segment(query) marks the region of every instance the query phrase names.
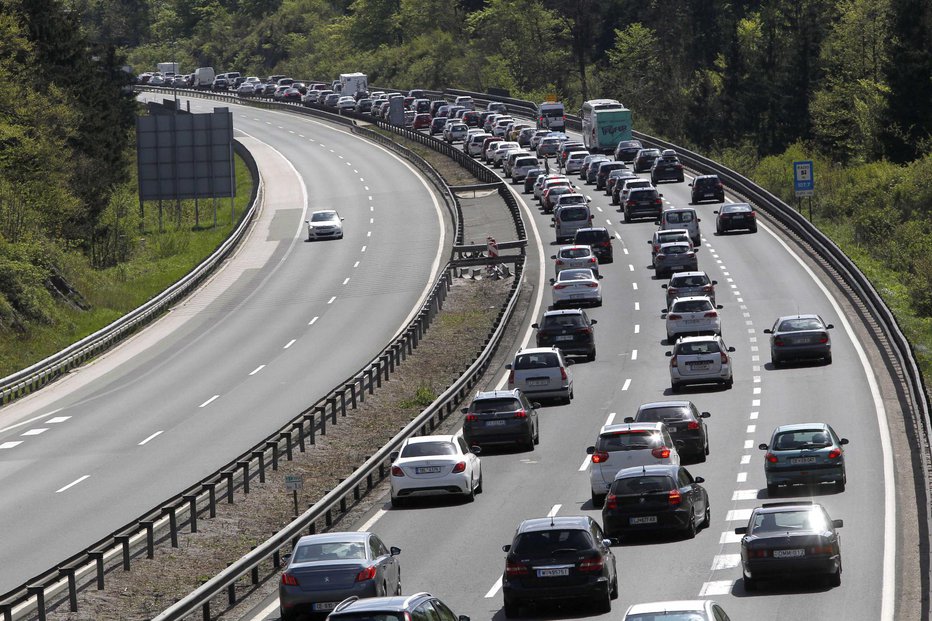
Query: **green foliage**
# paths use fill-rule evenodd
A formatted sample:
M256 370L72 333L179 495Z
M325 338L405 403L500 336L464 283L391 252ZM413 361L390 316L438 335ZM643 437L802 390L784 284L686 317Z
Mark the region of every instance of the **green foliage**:
M398 403L398 407L404 409L411 409L415 408L422 409L430 405L437 397L436 393L431 387L422 385L416 389L415 394L412 398L403 400Z

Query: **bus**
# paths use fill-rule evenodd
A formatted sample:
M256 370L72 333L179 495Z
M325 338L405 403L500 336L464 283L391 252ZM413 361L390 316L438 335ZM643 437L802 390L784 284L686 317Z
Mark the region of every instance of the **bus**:
M619 141L632 139L631 126L631 111L626 108L619 101L611 99L596 99L584 102L580 112L583 142L586 148L591 152L613 152Z

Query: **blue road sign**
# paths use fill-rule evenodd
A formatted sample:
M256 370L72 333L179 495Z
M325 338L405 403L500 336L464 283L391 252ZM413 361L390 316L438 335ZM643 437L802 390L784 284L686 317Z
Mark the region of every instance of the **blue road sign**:
M814 193L813 161L796 161L793 163L794 177L794 183L795 195L798 197L811 197Z

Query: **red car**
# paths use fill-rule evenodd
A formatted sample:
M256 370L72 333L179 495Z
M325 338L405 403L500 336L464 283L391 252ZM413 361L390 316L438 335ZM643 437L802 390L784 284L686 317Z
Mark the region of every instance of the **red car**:
M426 129L430 128L432 120L432 116L428 113L417 113L414 118L412 125L413 129Z
M480 112L474 111L466 111L462 116L461 120L469 127L479 127Z

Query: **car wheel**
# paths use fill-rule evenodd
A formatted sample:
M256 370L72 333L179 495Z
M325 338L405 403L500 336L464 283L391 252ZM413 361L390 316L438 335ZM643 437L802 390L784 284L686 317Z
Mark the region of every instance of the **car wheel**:
M772 354L771 356L773 368L778 368L782 365L782 361L776 356Z
M771 484L767 483L767 489L768 497L773 498L777 496L779 488L777 484Z
M610 595L610 599L617 599L619 595L619 586L618 584L617 571L613 580Z
M725 383L725 387L730 390L733 386L734 381L733 378L729 378Z
M707 502L703 521L701 524L701 528L707 528L710 526L711 518L711 509Z
M846 481L843 477L843 479L836 481L835 482L835 488L837 492L844 492L846 487Z
M674 393L678 393L681 387L679 383L674 382L672 383L671 384L671 391Z
M753 226L755 227L750 228L750 232L752 233L756 233L757 231L757 226Z
M603 506L605 498L605 494L599 494L594 491L591 491L591 500L593 508L600 508Z
M689 516L688 523L685 529L684 536L685 539L694 539L697 533L697 526L694 513L691 511Z
M284 610L280 608L280 621L294 621L297 619L297 615L285 612Z
M625 209L624 212L624 221L625 223L629 223L631 219L629 213L628 209Z
M400 508L405 506L406 499L401 498L392 496L391 499L391 506L394 508Z
M754 579L749 577L745 574L743 577L744 589L749 592L757 591L758 587L758 582Z
M591 362L595 360L596 356L596 351L594 348L592 351L588 353L586 357L587 361Z
M717 225L716 228L716 234L718 235L722 235L723 233L723 231L721 227Z
M480 471L480 475L475 491L478 495L478 493L483 493L484 489L483 488L483 476L481 470Z
M827 365L831 364L832 362L832 354L828 354L824 359L824 363Z
M834 587L839 587L841 584L841 568L836 572L829 575L828 582L829 586Z
M471 487L468 492L464 493L464 497L467 503L471 503L475 501L476 493L476 487Z
M539 427L538 427L535 433L533 441L535 445L539 445L540 441L539 431Z
M681 183L685 182L684 181L684 176L682 175L681 174L678 178L678 182Z
M536 444L534 438L533 433L530 433L527 439L524 443L524 446L527 451L534 451Z
M604 594L597 603L597 611L602 614L611 613L611 589L607 588Z
M519 615L519 605L506 599L505 598L504 605L504 614L506 618L517 618Z

